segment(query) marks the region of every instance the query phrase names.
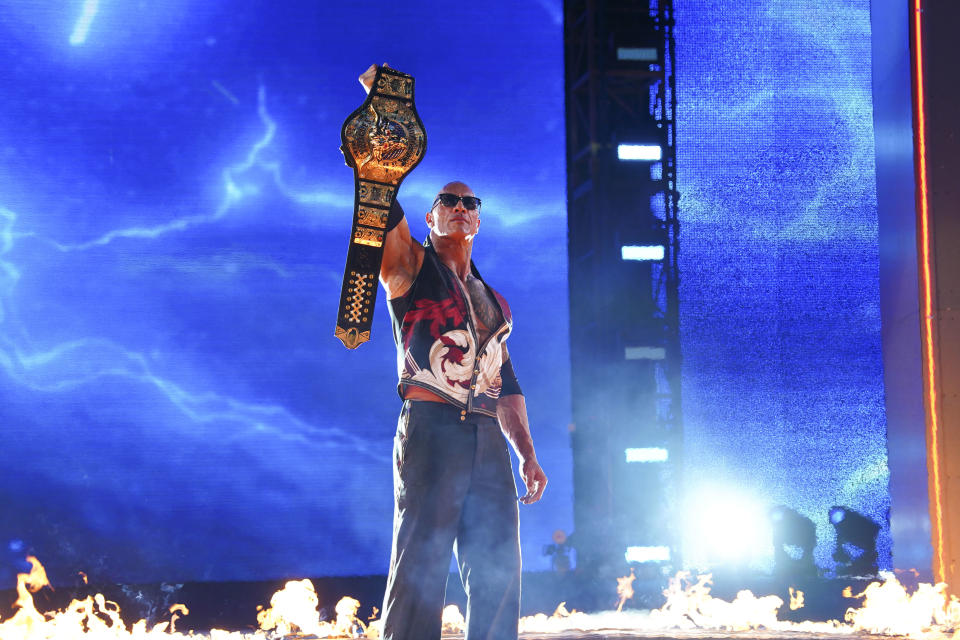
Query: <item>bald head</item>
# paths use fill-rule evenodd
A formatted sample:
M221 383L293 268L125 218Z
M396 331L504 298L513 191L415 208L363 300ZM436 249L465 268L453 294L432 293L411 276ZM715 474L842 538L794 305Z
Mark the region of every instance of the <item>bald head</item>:
M451 193L462 196L467 195L475 196L476 195L468 185L460 181L453 181L443 186L437 195L441 193Z

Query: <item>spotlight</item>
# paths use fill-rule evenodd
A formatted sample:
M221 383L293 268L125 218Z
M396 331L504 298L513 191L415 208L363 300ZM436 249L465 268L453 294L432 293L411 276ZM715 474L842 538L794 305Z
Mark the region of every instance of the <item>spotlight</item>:
M625 454L626 462L666 462L669 458L669 453L667 449L658 447L648 447L644 448L629 448L625 449Z
M830 521L833 525L837 525L841 523L844 519L846 514L844 509L840 507L832 507L829 512L829 517Z
M788 507L780 505L773 508L769 515L772 526L774 553L774 570L776 574L792 579L815 576L817 571L813 561L813 552L817 542L815 524L811 519Z
M632 563L667 562L670 560L670 548L665 546L632 546L627 548L625 555L626 561Z
M642 261L659 261L664 259L665 255L665 247L662 245L625 245L621 247L621 256L622 260Z
M771 538L771 523L768 516L768 508L755 498L732 487L704 485L691 491L685 504L684 533L684 562L696 566L747 567L763 561L763 556Z
M876 547L880 526L869 518L853 510L844 507L834 506L829 511L829 518L836 532L836 547L832 556L836 564L836 575L841 576L875 576L878 571L877 559L878 555Z
M662 149L660 145L654 144L640 144L620 143L617 148L618 159L623 160L654 161L658 161L662 159Z

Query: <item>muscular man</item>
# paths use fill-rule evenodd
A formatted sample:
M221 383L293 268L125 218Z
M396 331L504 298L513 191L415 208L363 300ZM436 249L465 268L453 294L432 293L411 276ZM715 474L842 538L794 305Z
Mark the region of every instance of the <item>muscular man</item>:
M505 343L513 322L507 302L483 281L471 260L474 239L479 229L481 201L465 183L452 181L441 189L425 219L430 231L423 245L414 240L398 206L390 213L380 278L388 298L398 355L399 391L404 400L394 444L394 479L395 501L392 551L383 611L384 640L431 640L440 638L441 616L451 551L455 551L467 600L467 640L516 640L519 613L520 567L517 497L505 435L519 458L526 493L518 500L528 505L539 500L548 481L535 456L525 405ZM373 66L359 78L369 92L377 68Z

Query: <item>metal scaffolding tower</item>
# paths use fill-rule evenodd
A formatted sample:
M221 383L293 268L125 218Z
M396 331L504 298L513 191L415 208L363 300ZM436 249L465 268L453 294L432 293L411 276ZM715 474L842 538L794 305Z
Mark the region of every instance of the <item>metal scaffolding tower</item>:
M680 567L677 519L682 448L678 298L678 194L676 188L675 120L675 51L672 0L566 0L565 7L568 233L572 383L575 536L578 569L601 580L622 572L628 562L643 576L661 575Z

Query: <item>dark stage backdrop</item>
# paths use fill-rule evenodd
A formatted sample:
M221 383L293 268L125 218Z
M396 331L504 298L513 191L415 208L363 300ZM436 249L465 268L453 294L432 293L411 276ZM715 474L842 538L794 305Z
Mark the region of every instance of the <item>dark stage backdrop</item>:
M538 451L552 482L542 503L521 509L525 569L549 569L541 550L555 528L572 528L566 266L562 29L560 0L445 5L413 1L361 11L355 3L237 1L130 3L73 1L4 3L0 12L0 271L0 584L10 585L23 552L34 551L62 581L81 569L97 581L219 580L384 573L389 554L392 437L397 411L393 347L382 297L371 343L349 353L331 336L352 206L352 176L337 151L341 121L364 97L355 77L372 62L387 62L418 77L417 104L430 136L426 159L400 190L415 235L424 234L423 213L444 181L463 178L485 201L475 257L483 274L512 303L517 326L510 345L527 398ZM887 502L880 362L867 3L761 2L738 8L729 2L678 1L682 305L687 472L691 504L723 505L759 531L766 507L783 502L816 519L822 538L819 560L829 563L827 507L838 502L882 519ZM691 533L685 550L693 563L726 563L728 550ZM769 567L769 539L752 553L740 560Z
M881 524L881 566L889 566L888 479L880 332L876 190L871 85L870 3L866 0L825 3L808 0L766 0L738 4L721 0L678 0L678 183L681 194L681 312L687 503L686 561L700 566L731 562L770 567L773 555L766 511L779 503L815 521L818 536L817 565L830 570L835 535L827 517L831 505L851 507Z

